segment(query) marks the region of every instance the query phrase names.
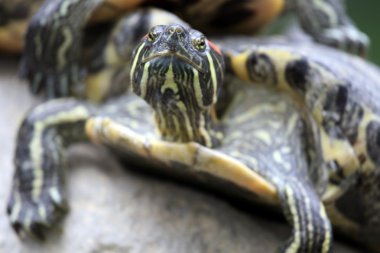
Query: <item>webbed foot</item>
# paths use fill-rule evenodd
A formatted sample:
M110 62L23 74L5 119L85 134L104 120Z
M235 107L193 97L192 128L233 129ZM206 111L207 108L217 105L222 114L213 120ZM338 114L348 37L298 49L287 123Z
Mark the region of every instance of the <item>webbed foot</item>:
M56 70L48 67L42 62L35 63L38 62L27 55L25 55L20 67L19 73L21 77L26 79L29 83L30 89L33 94L44 94L49 99L60 97L74 96L79 97L83 95L85 87L84 83L85 71L77 64L73 63L61 70Z
M315 39L319 42L327 45L332 46L363 57L367 55L370 44L370 41L368 36L359 30L355 27L350 25L340 26L322 30L320 33L315 35Z
M48 231L55 225L60 222L68 210L68 206L66 200L60 190L57 187L52 186L43 188L39 197L36 201L27 194L29 193L23 193L22 190L13 189L7 207L7 214L8 214L13 228L20 237L31 236L41 240L44 240Z
M25 78L29 83L32 94L44 94L48 98L64 97L66 96L75 95L75 87L79 87L84 77L84 71L81 70L80 61L80 52L81 36L78 32L68 26L61 29L55 27L56 23L48 24L41 23L38 19L32 21L28 28L26 36L26 43L19 71L20 78Z
M39 10L30 21L26 34L25 41L25 46L22 64L20 70L20 75L29 81L32 92L36 94L45 93L48 98L76 95L81 88L80 84L84 76L84 72L81 67L82 56L81 52L83 37L83 29L92 13L104 0L85 0L81 1L73 0L52 0L50 1L45 1Z
M312 36L318 42L361 56L366 56L369 47L370 41L367 35L366 35L358 29L347 14L344 1L338 0L307 0L309 1L301 0L289 0L290 6L299 18L300 23L305 32Z
M42 104L36 107L27 115L22 123L17 136L17 142L14 159L15 169L11 194L7 207L7 211L12 225L17 233L21 236L31 235L43 239L49 229L58 223L63 217L67 210L67 206L64 188L65 178L65 171L67 163L65 159L65 148L74 143L86 141L87 139L83 131L84 123L91 113L91 108L86 103L72 99L57 99Z

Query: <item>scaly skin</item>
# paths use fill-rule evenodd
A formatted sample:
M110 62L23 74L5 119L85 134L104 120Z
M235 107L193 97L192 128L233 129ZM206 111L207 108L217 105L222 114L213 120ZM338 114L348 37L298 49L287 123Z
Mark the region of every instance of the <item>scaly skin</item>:
M292 10L297 16L304 31L313 37L317 42L341 49L354 54L366 56L369 45L369 38L363 33L357 29L352 21L345 13L345 9L344 0L288 0L288 9Z
M36 236L41 239L45 237L45 228L61 219L67 208L64 185L64 173L66 165L64 154L64 148L76 142L82 142L86 140L86 136L83 130L84 122L92 113L92 107L77 101L67 99L63 101L58 100L38 106L25 118L20 128L18 138L18 143L16 149L15 163L16 169L11 196L8 204L7 211L15 231L21 234L28 233Z
M89 23L98 23L104 21L109 21L141 6L158 6L168 9L183 18L196 28L213 33L227 32L253 34L270 22L285 9L297 13L302 27L317 41L346 50L356 54L365 55L369 42L367 36L357 30L345 13L343 5L340 0L285 0L246 1L242 4L236 1L226 0L215 1L205 0L193 2L185 0L175 2L162 0L158 1L140 0L129 1L121 0L85 0L81 1L73 0L55 0L44 2L41 8L31 20L27 29L23 61L20 74L29 81L32 92L38 94L43 93L49 98L73 95L74 96L83 96L83 82L87 74L88 66L82 62L81 50L85 47L82 43L84 33L83 28ZM2 44L6 46L5 51L18 51L24 43L20 40L25 29L26 20L20 24L10 24L0 30L0 49ZM7 43L15 38L19 38L17 43ZM33 4L33 8L38 6L39 2Z
M152 96L166 97L168 103L158 113L165 114L156 123L165 140L154 138L152 123L147 121L152 112L142 101L131 95L127 96L127 101L105 106L104 110L96 110L86 103L73 100L65 100L49 102L33 110L25 120L18 138L17 166L13 189L8 209L12 221L18 231L40 235L60 219L55 215L60 209L60 205L53 204L57 194L49 194L50 185L58 189L63 185L45 175L60 175L64 167L60 158L63 151L58 138L53 138L57 143L45 141L60 134L64 125L69 132L66 139L68 144L89 139L129 151L144 158L150 158L175 171L181 163L195 174L199 171L206 173L216 180L226 181L253 197L274 204L280 204L294 231L289 241L282 249L283 252L329 252L332 242L330 222L321 203L325 198L327 184L334 185L344 192L343 186L356 172L355 162L365 169L368 182L377 182L378 175L375 137L378 133L376 126L378 111L376 105L376 97L362 101L377 85L379 73L374 67L359 60L335 51L310 45L310 51L301 47L277 45L226 55L227 65L238 77L269 86L278 86L298 99L299 105L306 105L306 110L299 111L293 102L269 89L263 93L256 87L245 83L240 90L238 83L232 85L235 100L221 112L224 116L221 122L215 122L210 110L218 89L223 63L217 61L219 50L211 43L206 41L204 49L200 34L196 32L188 33L188 28L176 25L162 28L155 34L148 34L137 48L132 64L137 72L132 71L132 82L135 91L155 107ZM372 199L364 198L362 185L346 185L353 191L358 193L368 212L362 221L351 219L358 231L379 233L376 227L378 217L377 206L369 207L369 203L378 201L378 191L373 183L369 183L365 188L370 188ZM201 54L200 62L189 60L189 56L171 45L170 39L179 39L187 41L183 47ZM179 116L193 121L169 124L170 104L174 108L186 105ZM156 72L147 65L169 59L182 68L164 68ZM205 73L211 74L211 80L217 80L214 84L207 78L209 85L202 85L193 78L203 72L202 68L214 67ZM204 113L213 124L206 124L195 117L194 105L207 107ZM351 218L338 195L338 200L333 208L339 215ZM208 142L198 136L209 136L211 141L220 127L224 135L222 142ZM143 48L151 43L158 50L154 59ZM357 235L356 239L378 248L376 240L364 240ZM342 145L336 152L326 156L331 145ZM347 221L332 220L340 228L347 228ZM358 117L356 106L364 109L364 117ZM326 170L321 161L333 161L335 168L328 164ZM32 187L25 191L19 182L24 181ZM54 155L45 157L40 155L50 149ZM358 84L364 91L350 93ZM310 124L306 116L309 112L315 117ZM344 77L344 73L353 73L349 77L350 85ZM354 162L350 164L343 160L346 156ZM74 105L67 114L66 104ZM352 152L364 151L365 157ZM187 99L182 95L187 86ZM23 169L33 163L32 170ZM325 64L331 62L335 55L337 60L332 64ZM58 196L64 199L64 194L60 191ZM214 147L209 149L198 143ZM238 90L247 96L242 98ZM87 136L83 134L85 124ZM328 172L332 176L328 183ZM107 110L108 106L118 109ZM77 133L82 133L79 137L72 134ZM38 148L31 148L35 142ZM49 116L49 111L57 112ZM194 130L191 136L188 129ZM161 38L162 34L170 38ZM185 68L184 63L191 64ZM348 95L341 89L349 91ZM92 117L99 114L101 118Z
M378 70L357 58L352 58L345 55L338 55L332 50L330 57L321 57L314 54L309 55L314 48L305 45L301 50L295 50L290 47L279 48L275 46L258 46L250 50L232 56L232 68L235 74L241 78L256 83L277 87L301 99L303 104L313 115L320 128L325 156L326 160L335 160L338 166L336 173L341 177L345 178L356 173L359 166L363 172L371 172L379 165L376 151L378 147L373 137L378 131L380 107L378 105L378 95L373 91L378 84Z
M374 245L378 252L380 247L376 239L380 234L379 227L380 193L377 186L380 181L379 162L379 144L377 140L380 133L380 117L379 96L375 91L379 83L380 73L377 68L357 58L348 56L326 48L317 48L311 44L301 44L296 47L288 46L265 45L253 47L245 52L231 53L230 65L234 73L240 78L254 83L278 88L286 92L297 100L301 106L311 113L318 126L320 134L323 156L329 168L330 188L325 194L324 198L328 199L332 196L332 202L328 205L333 221L340 231L349 236L353 236L359 241Z

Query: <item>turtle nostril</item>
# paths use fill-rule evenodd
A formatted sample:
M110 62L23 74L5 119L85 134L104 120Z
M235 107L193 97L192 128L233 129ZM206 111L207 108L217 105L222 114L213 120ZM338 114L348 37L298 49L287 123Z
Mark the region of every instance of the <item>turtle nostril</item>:
M178 34L182 34L183 33L183 29L181 27L177 27L175 30L176 33Z
M176 33L178 35L182 34L184 32L183 28L176 26L172 27L171 26L168 30L169 35L170 34L172 34Z
M172 27L168 30L169 34L171 34L175 33L175 29L176 28Z

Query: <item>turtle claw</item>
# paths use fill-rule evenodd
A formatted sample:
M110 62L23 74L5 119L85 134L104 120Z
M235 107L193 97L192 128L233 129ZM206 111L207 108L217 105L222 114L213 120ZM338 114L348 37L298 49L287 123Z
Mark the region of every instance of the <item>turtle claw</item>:
M48 68L35 66L32 67L24 62L20 68L19 74L21 78L27 79L30 85L30 89L32 93L36 95L43 94L49 99L61 97L74 96L83 96L84 88L83 80L86 72L80 69L79 65L73 64L69 66L64 70L59 71L49 70L45 70Z
M67 202L61 197L62 195L55 191L55 187L42 191L40 198L36 201L32 200L28 195L22 195L21 193L17 192L12 193L11 197L8 203L7 209L7 213L10 219L11 225L20 238L31 237L40 240L45 240L48 231L55 225L60 222L68 210Z
M24 239L29 235L32 237L38 239L36 240L45 241L46 239L46 235L49 227L43 224L36 223L32 223L29 227L25 228L21 223L17 221L18 222L13 223L12 226L14 230L20 239Z
M323 30L323 32L315 37L317 41L346 51L351 53L357 55L364 57L367 55L370 43L370 41L367 35L358 30L353 26L342 26Z

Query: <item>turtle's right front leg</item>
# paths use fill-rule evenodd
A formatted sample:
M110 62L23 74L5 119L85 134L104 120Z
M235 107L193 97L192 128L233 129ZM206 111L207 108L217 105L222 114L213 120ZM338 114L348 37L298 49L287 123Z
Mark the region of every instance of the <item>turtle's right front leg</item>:
M65 96L80 93L74 85L78 86L83 76L83 71L80 65L80 51L82 43L82 30L86 22L94 11L104 0L47 0L42 6L32 19L29 25L26 35L26 41L22 64L20 70L20 74L30 82L32 92L36 94L41 92L46 94L49 98Z
M45 235L45 229L58 222L62 217L66 210L66 200L63 187L65 162L63 151L65 147L75 142L85 141L84 126L86 120L92 113L92 108L85 103L70 99L62 99L45 103L33 109L24 120L19 130L17 140L17 144L15 156L15 171L10 199L8 203L7 210L12 225L17 233L22 234L30 234L43 239Z

